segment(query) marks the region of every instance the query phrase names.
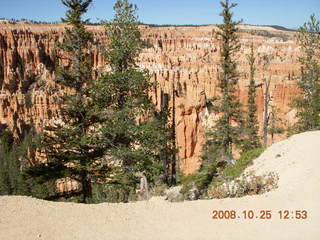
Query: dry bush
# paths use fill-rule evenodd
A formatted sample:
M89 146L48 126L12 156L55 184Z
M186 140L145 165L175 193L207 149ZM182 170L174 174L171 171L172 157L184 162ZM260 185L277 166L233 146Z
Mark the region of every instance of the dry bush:
M235 180L229 181L223 183L219 183L212 185L212 187L208 189L207 193L208 197L213 198L241 197L247 195L264 194L262 193L268 192L278 187L278 181L279 179L276 173L271 172L267 174L260 176L256 176L253 171L243 175L239 178Z
M153 196L165 196L165 192L168 190L168 186L164 184L161 184L153 186L150 190L150 195Z

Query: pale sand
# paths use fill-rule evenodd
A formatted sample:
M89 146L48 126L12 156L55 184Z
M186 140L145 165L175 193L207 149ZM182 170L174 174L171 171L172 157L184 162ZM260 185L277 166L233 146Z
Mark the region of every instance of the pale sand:
M90 205L50 202L24 197L0 197L0 239L24 240L45 239L82 239L86 240L99 239L122 240L133 239L160 239L235 240L265 240L320 240L320 195L319 191L320 177L320 131L297 135L270 147L261 157L254 161L254 165L249 169L254 169L259 175L272 170L280 175L279 188L266 194L258 196L251 196L235 199L211 200L202 200L190 202L174 203L167 202L160 198L154 198L147 202L140 202L125 204L106 204ZM271 220L250 219L222 220L212 220L211 213L214 209L221 210L236 210L239 214L244 210L272 210L273 216ZM307 220L280 220L277 211L286 209L290 210L308 210L308 216ZM279 153L281 157L276 157Z

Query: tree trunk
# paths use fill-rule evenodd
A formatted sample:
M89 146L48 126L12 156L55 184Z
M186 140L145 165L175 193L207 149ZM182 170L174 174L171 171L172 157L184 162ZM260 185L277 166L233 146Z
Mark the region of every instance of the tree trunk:
M270 88L271 77L269 77L269 81L265 80L265 85L266 87L264 95L264 117L263 130L263 134L264 146L267 147L268 141L268 134L269 116L269 103L271 99L270 100L269 86Z
M172 85L173 91L172 97L173 96L172 120L172 141L174 152L172 157L171 168L171 185L176 185L176 132L175 127L176 129L176 124L175 120L176 108L175 110L176 105L175 101L176 95L175 83L173 79Z
M87 203L88 198L90 198L92 197L92 193L91 178L89 173L85 170L84 169L81 173L81 176L82 192L83 197L82 201L83 203Z

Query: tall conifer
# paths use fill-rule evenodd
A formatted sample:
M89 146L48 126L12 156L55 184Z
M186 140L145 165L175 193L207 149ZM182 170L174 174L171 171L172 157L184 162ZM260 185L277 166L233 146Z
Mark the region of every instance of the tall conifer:
M244 150L246 151L251 150L260 146L260 140L258 134L259 128L257 116L256 92L255 74L255 70L256 70L255 66L256 58L254 54L254 50L252 45L251 50L249 55L247 57L249 63L250 69L250 80L248 90L248 91L247 114L245 123L246 127L246 133L247 133L244 145Z
M220 53L220 70L218 80L219 82L218 87L220 91L217 101L214 105L214 109L219 118L215 123L214 127L208 132L208 141L206 147L206 153L205 155L208 160L218 158L232 158L233 152L233 147L238 144L240 144L242 116L240 109L241 105L237 96L236 95L238 79L237 65L235 59L235 55L240 47L237 34L238 29L237 26L238 22L232 21L233 13L230 11L238 4L232 3L228 0L220 2L223 9L220 15L223 17L223 24L219 25L219 30L217 34L221 42Z
M69 194L71 195L78 194L82 194L82 202L87 203L92 195L92 186L93 178L99 176L102 169L107 168L101 160L104 154L104 149L103 140L97 130L103 119L98 111L92 95L94 83L92 76L92 66L90 50L92 39L92 34L86 31L85 24L88 22L82 19L92 1L93 0L62 0L62 2L68 9L64 21L71 26L66 27L65 39L58 45L60 53L59 56L61 64L56 71L57 76L56 81L68 91L61 98L61 109L60 113L61 119L54 124L45 128L44 135L42 141L41 151L47 159L47 163L40 164L35 166L28 171L30 175L42 177L44 181L54 178L67 178L80 183L79 191Z
M106 60L109 67L101 76L98 81L98 86L95 91L95 96L96 102L99 102L101 111L105 113L105 121L102 125L101 131L105 141L105 148L107 156L115 163L113 166L113 182L119 185L128 192L133 190L136 185L135 178L142 173L147 176L149 180L163 171L161 160L161 153L166 150L166 140L168 136L168 129L163 126L167 121L164 119L156 119L157 112L149 94L154 85L150 80L149 72L140 68L137 64L137 59L143 48L149 45L141 39L138 23L138 18L136 14L137 7L126 0L117 0L114 6L115 14L114 18L109 22L105 22L106 33L107 37L110 41L106 46L104 54Z
M300 95L294 99L294 106L297 110L297 115L298 121L296 125L297 132L300 132L320 129L320 49L320 21L316 19L315 15L312 15L307 23L306 23L299 29L298 40L302 50L302 55L299 59L301 66L301 77L298 82L298 86L300 90Z

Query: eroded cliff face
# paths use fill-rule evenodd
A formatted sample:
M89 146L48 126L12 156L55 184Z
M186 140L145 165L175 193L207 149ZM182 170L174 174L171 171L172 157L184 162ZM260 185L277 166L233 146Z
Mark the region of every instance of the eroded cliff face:
M156 105L160 107L162 93L167 93L170 97L170 106L175 107L176 121L177 144L179 148L180 165L183 173L191 173L199 167L202 147L205 141L205 129L213 123L214 115L207 110L206 101L219 93L217 88L219 65L219 43L214 33L216 26L184 27L153 27L141 26L141 32L144 39L151 43L154 47L144 50L139 59L139 66L149 69L153 79L159 84L152 94ZM56 51L55 42L62 39L65 25L61 24L52 25L30 24L23 23L11 24L0 23L0 125L6 125L18 135L29 125L34 125L38 131L58 117L58 101L59 88L53 80L55 76L52 70L55 63L55 57ZM294 120L294 112L290 109L289 105L292 94L297 92L296 82L299 71L299 65L297 60L299 53L299 48L294 40L294 33L266 27L258 27L240 26L241 31L240 36L241 49L237 57L239 67L240 79L238 85L238 94L241 102L246 103L249 69L248 62L245 55L249 54L251 43L259 56L257 62L256 80L259 85L257 89L258 117L261 126L263 119L263 93L265 89L264 81L271 78L271 88L272 104L278 108L278 115L282 120L284 125L291 125ZM94 65L97 70L105 64L100 51L100 44L106 41L103 28L99 26L89 26L88 29L94 33L95 43L92 47ZM172 95L175 91L176 97L175 106L173 106ZM268 63L265 59L264 54L272 56Z

